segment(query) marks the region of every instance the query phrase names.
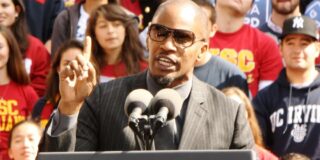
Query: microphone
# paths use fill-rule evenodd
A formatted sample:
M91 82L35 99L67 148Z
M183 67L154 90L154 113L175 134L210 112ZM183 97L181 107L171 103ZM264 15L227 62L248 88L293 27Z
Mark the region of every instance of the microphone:
M129 124L131 123L138 124L139 120L139 119L143 113L147 108L150 102L153 97L151 93L148 91L144 89L137 89L130 92L126 99L124 107L125 113L129 118Z
M156 113L155 118L156 128L157 128L164 125L166 121L173 119L178 116L182 107L183 102L181 97L178 92L173 89L166 88L159 91L152 100L150 106L153 113Z

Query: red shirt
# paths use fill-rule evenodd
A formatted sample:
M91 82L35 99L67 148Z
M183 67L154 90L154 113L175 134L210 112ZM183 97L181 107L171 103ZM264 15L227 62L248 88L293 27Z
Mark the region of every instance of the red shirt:
M9 159L7 152L8 146L8 140L9 132L14 125L19 122L26 119L31 113L34 105L38 99L38 95L31 86L27 85L21 85L11 81L8 85L0 85L0 159L5 160Z
M100 82L106 82L116 78L123 77L128 75L125 64L121 61L120 63L112 65L107 65L102 68L101 69ZM148 63L144 61L140 61L140 71L142 71L148 67Z
M136 15L138 16L142 16L141 8L140 5L139 0L135 0L133 3L131 0L120 0L120 4L125 8L132 12Z
M50 57L49 53L40 40L32 36L28 36L29 45L26 51L26 56L24 60L25 64L25 67L30 77L31 81L31 85L40 97L44 95L46 87L46 77L49 71L50 67Z
M258 90L260 80L275 80L279 73L282 68L282 61L281 57L280 52L277 45L274 40L257 29L249 26L250 25L243 25L239 30L233 33L227 33L217 32L214 37L210 41L210 50L212 54L217 55L235 64L247 75L247 79L251 93L254 97Z

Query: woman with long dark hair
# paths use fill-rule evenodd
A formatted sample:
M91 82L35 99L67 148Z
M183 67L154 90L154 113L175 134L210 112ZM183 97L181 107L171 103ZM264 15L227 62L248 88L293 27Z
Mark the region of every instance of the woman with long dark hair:
M31 85L35 90L39 96L43 95L45 91L45 81L50 65L50 56L48 52L44 46L41 41L30 35L27 28L26 21L25 8L22 0L0 0L0 17L1 15L0 25L7 26L5 27L10 28L16 39L19 44L18 48L19 48L23 58L24 59L24 63L26 70L29 75L31 81Z
M41 126L43 129L46 125L49 119L52 112L58 104L59 100L60 100L59 83L59 74L60 70L63 70L71 61L75 59L77 55L82 54L84 47L82 43L78 41L74 40L69 40L71 41L66 41L57 51L53 58L50 71L47 77L47 89L45 95L46 96L41 97L36 104L32 112L32 118L37 121L41 121Z
M137 73L147 68L147 61L143 57L143 52L144 48L140 42L138 36L137 20L133 16L126 13L124 9L120 6L116 4L105 4L107 5L102 5L97 8L92 12L88 22L87 31L87 35L92 38L92 54L93 62L95 62L97 70L100 75L100 82L106 82L112 79L129 75Z

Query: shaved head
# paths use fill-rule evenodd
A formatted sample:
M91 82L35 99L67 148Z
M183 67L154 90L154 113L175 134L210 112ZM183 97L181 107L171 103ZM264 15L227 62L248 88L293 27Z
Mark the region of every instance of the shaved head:
M152 23L157 23L159 18L161 18L166 17L166 18L176 22L177 23L186 23L184 22L186 19L194 21L193 22L192 26L194 30L191 30L197 35L202 37L200 38L206 38L204 39L209 40L207 39L209 32L206 26L208 25L208 20L206 16L206 14L197 4L190 0L171 0L165 2L161 4L155 13L153 19L152 18ZM174 28L176 26L170 26ZM185 28L179 28L182 29L187 29Z

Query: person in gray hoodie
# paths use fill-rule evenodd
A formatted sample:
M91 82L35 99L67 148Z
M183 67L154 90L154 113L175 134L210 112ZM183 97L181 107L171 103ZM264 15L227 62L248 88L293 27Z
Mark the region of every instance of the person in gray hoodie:
M266 146L279 157L292 152L304 154L313 159L320 159L320 97L320 81L319 70L315 65L315 60L319 55L320 50L319 37L317 30L316 23L310 18L303 16L297 16L286 20L284 23L280 46L282 56L285 63L285 68L281 71L277 80L272 84L259 92L253 101L257 118L261 129Z

